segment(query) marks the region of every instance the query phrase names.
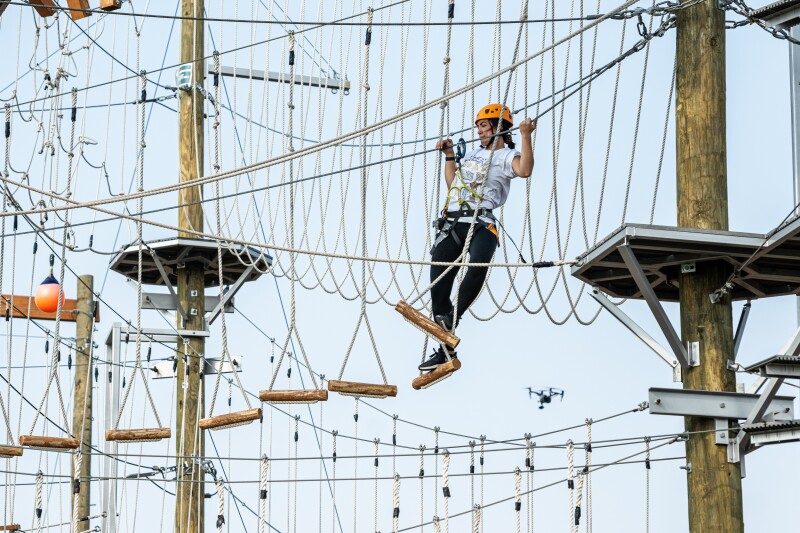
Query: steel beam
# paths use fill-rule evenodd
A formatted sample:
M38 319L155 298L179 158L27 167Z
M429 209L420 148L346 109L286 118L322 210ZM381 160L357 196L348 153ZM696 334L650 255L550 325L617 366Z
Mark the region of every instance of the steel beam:
M659 325L682 368L689 368L690 364L687 352L672 324L661 305L646 276L641 266L635 256L631 248L627 243L617 247L637 286Z
M178 303L176 299L172 294L154 293L142 293L142 308L163 311L176 311L178 307ZM205 309L215 308L219 303L219 299L217 296L205 295ZM226 300L225 307L225 313L233 313L234 311L232 302Z
M247 267L234 284L228 287L228 290L223 293L218 304L216 306L211 312L208 319L208 324L212 324L219 315L224 307L234 296L247 280L250 274L254 269L256 265L252 264Z
M739 420L747 418L761 399L760 395L730 392L652 388L649 391L649 408L651 414L682 416L693 416L717 419ZM777 420L793 420L794 416L793 398L788 396L777 396L773 395L772 400L764 406L769 408L770 418Z
M678 360L667 350L653 338L632 319L617 306L615 305L602 293L598 289L594 288L589 294L605 309L624 326L635 335L672 368L679 366Z
M735 362L739 349L740 345L746 325L749 315L751 308L751 303L748 301L743 307L737 327L734 340L734 344L733 359Z
M103 449L102 471L100 480L101 504L103 514L101 530L105 533L117 533L117 462L116 458L118 443L104 440ZM106 359L109 363L105 381L106 385L105 406L105 428L114 428L115 418L119 410L120 388L120 348L122 340L122 324L117 322L113 324L106 341Z
M177 310L179 311L184 322L188 320L186 312L180 303L176 292L170 281L168 276L155 250L151 250L151 254L155 264L164 282L170 293L177 303Z
M266 72L262 70L252 69L245 67L240 67L236 68L228 66L220 66L220 75L224 76L265 81L287 83L293 83L288 74L271 71ZM349 92L351 85L349 80L336 78L324 78L312 76L300 75L294 75L294 84L335 90L344 90L346 94ZM207 64L207 74L214 74L214 66L211 64Z
M242 372L241 357L231 357L231 361L225 361L223 364L219 358L205 359L204 375L212 375L220 373L225 373ZM153 379L160 379L173 378L177 377L177 370L173 360L167 360L156 363L151 369Z

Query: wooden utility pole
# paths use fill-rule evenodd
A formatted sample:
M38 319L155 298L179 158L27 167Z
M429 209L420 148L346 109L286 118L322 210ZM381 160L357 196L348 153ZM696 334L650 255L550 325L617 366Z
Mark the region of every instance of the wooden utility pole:
M708 0L678 12L676 52L677 56L676 105L678 225L683 227L728 230L726 143L725 17L716 0ZM680 306L682 337L684 343L699 342L700 366L683 370L683 384L686 389L717 391L735 391L735 374L727 369L727 359L733 359L732 305L728 294L718 304L711 303L708 295L724 286L731 269L717 262L698 262L694 273L680 274ZM715 443L714 421L707 418L685 417L685 428L691 435L686 444L686 457L692 468L687 473L690 532L710 532L739 533L744 531L740 463L728 463L726 447Z
M197 423L204 415L204 395L201 363L204 352L204 337L184 337L187 342L178 341L176 440L178 475L175 518L175 531L181 533L204 532L204 490L202 465L186 457L204 457L204 436ZM204 96L200 89L204 81L204 27L201 19L204 15L204 0L182 0L182 24L181 47L181 64L191 66L191 86L180 92L180 122L179 131L180 183L193 181L202 176L204 169ZM177 314L178 330L204 330L204 265L197 262L189 262L177 270L178 300L187 317ZM202 192L199 185L180 189L178 201L179 209L178 227L182 229L203 230ZM180 231L179 236L193 236Z
M81 481L78 502L78 518L89 517L90 495L92 424L92 361L93 331L95 306L92 275L83 275L78 278L77 288L76 321L76 350L72 429L74 436L82 442L80 450L83 454L79 476ZM82 524L81 530L91 529L88 521ZM73 463L73 480L75 475Z

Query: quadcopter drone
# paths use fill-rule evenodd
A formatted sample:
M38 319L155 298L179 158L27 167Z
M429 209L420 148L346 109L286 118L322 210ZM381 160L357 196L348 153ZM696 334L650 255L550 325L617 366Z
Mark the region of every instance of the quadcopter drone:
M537 390L530 387L525 387L529 392L529 398L532 398L534 394L538 397L539 404L539 409L544 409L545 404L548 404L552 402L553 397L559 396L563 402L564 390L558 388L552 387Z

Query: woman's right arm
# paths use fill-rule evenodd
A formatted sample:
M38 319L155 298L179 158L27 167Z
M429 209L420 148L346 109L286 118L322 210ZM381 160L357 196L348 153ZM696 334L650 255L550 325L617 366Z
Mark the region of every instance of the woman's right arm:
M455 155L453 147L454 145L452 139L440 139L437 143L435 149L441 151L445 156L445 178L448 189L451 187L454 180L456 167L454 159ZM448 161L447 158L454 158Z

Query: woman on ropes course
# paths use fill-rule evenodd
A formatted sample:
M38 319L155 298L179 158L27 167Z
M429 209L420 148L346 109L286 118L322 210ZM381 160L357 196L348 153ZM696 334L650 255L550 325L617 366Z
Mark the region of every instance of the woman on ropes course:
M534 164L531 137L537 121L527 118L520 123L521 151L517 150L510 131L514 121L508 108L500 104L488 104L478 112L475 122L480 142L479 147L464 154L459 162L455 156L453 139L439 139L435 148L445 154L445 179L448 189L446 204L436 225L438 231L431 252L433 262L454 262L464 250L470 226L477 208L477 218L469 246L469 263L490 263L499 242L496 219L492 212L506 203L512 179L516 177L530 178ZM452 267L431 289L431 299L434 321L445 330L452 331L480 293L489 268L469 266L456 295L456 306L451 300L451 293L458 269ZM419 366L420 371L432 370L448 360L441 346L430 358ZM430 270L431 283L440 277L448 267L432 266ZM450 358L456 358L456 353L448 348Z

